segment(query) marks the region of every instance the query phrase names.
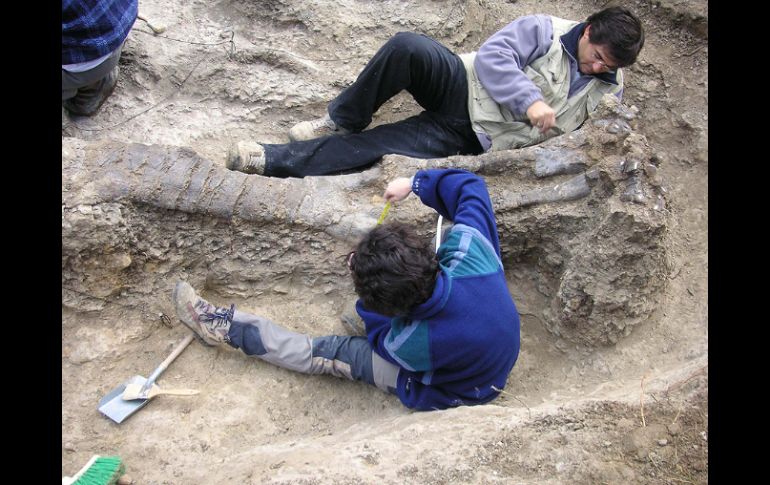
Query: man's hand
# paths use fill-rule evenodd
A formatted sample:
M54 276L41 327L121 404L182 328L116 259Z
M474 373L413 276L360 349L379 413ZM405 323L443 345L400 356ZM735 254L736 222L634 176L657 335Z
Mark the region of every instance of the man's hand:
M401 177L390 182L385 190L384 197L388 202L395 202L405 199L411 192L411 178Z
M556 121L555 112L549 105L542 101L538 100L531 104L529 108L527 109L526 114L533 126L538 128L541 133L545 133L556 125Z

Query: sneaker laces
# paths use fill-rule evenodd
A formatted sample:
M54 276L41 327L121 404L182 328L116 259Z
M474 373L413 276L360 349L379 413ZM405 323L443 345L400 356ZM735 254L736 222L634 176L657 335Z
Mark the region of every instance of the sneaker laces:
M203 313L199 316L199 321L202 323L207 323L211 322L213 328L223 327L231 323L234 315L235 306L233 303L230 308L226 310L225 308L215 308L215 312L211 313L207 312Z

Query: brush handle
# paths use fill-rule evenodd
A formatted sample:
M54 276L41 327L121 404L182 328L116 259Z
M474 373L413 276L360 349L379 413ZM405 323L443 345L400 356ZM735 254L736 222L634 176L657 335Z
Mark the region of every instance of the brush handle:
M62 485L72 485L81 478L96 461L99 457L99 455L93 455L89 460L74 476L70 477L68 476L62 477Z
M194 338L194 334L190 333L180 342L174 350L153 372L147 380L143 388L143 390L150 388L155 381L160 375L182 352L190 344Z

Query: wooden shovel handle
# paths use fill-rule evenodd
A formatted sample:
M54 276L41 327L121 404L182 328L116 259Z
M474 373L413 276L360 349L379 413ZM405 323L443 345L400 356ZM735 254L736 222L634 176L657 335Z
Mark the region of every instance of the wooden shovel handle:
M168 366L172 362L179 356L192 341L194 338L194 334L190 333L183 339L169 356L161 363L159 367L165 370Z
M144 387L145 390L150 387L159 376L178 356L190 344L194 338L194 334L190 333L180 342L174 350L155 370L148 379Z
M200 390L190 389L164 389L160 388L156 391L151 389L150 394L161 395L167 394L170 395L178 395L187 396L199 394Z

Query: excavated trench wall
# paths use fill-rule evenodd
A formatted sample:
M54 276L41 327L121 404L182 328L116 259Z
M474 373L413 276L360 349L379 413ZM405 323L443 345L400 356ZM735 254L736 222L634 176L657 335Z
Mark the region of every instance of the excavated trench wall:
M663 241L666 219L665 201L656 172L655 158L643 136L633 133L634 112L610 97L582 129L537 147L470 157L455 157L428 161L388 155L380 166L359 174L299 179L274 179L229 171L187 149L151 145L68 141L63 151L63 304L77 310L98 310L106 299L119 295L128 303L164 293L170 281L181 278L224 296L256 298L266 294L304 301L316 297L343 301L353 293L343 259L361 235L373 226L382 204L380 193L388 180L423 167L462 167L479 173L486 179L497 213L503 259L507 270L526 273L549 302L540 316L550 332L586 346L613 344L630 333L635 325L650 315L663 288L666 263ZM435 214L412 197L393 211L392 219L415 223L426 238L433 237Z

